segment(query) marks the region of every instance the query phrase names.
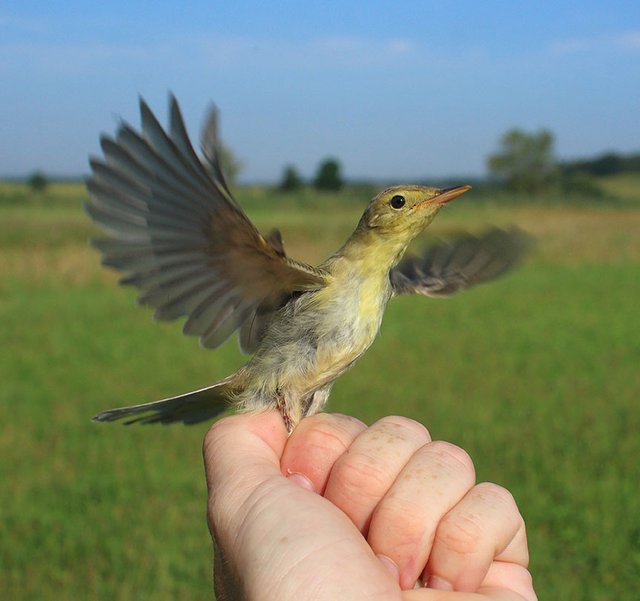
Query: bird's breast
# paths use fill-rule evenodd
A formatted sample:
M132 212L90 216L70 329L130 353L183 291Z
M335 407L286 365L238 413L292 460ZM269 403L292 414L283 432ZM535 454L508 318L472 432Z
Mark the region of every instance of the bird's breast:
M319 370L345 369L363 353L368 349L379 331L386 304L390 296L390 287L387 278L363 278L354 273L350 278L319 291L318 306L323 308L323 316L319 323L317 358Z
M338 279L319 290L305 294L291 301L276 317L270 327L264 343L247 366L250 378L261 390L260 394L271 395L277 390L294 397L306 398L317 390L329 385L366 351L373 341L379 329L386 304L391 294L388 278L363 278L354 273L352 277Z

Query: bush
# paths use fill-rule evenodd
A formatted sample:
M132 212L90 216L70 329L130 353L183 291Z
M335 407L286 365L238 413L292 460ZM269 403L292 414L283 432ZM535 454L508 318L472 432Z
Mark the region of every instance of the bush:
M319 166L314 182L314 186L319 190L336 191L341 189L344 184L344 182L340 172L340 165L338 161L330 158L323 161Z
M568 195L596 199L601 199L606 197L607 195L599 185L593 176L583 172L577 172L563 176L561 183L561 188L564 193Z
M48 184L48 180L45 174L41 171L35 171L28 177L27 183L31 190L35 192L41 192L45 190Z
M554 138L550 131L544 130L530 134L519 129L512 129L504 134L500 141L500 151L488 157L488 166L493 175L506 184L509 189L519 193L538 194L546 190L557 182L559 171L553 152Z
M302 187L303 183L302 179L299 174L296 168L292 164L285 167L281 181L279 185L279 189L286 192L297 190Z

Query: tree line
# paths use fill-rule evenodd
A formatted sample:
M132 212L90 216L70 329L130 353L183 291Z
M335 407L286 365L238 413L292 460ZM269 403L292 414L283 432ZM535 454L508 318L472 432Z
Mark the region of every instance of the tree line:
M329 158L322 161L319 165L315 175L309 183L318 190L337 191L341 189L344 184L341 165L337 159ZM233 184L237 182L237 177L244 165L227 146L222 146L220 156L223 172L227 180ZM285 167L280 181L278 185L279 189L286 192L298 190L306 183L293 164ZM35 170L26 180L27 185L35 192L43 192L49 184L49 179L43 171Z
M596 192L595 187L591 182L590 178L629 172L640 172L640 154L623 155L612 152L604 153L593 158L567 161L561 161L556 158L554 150L554 136L549 130L543 129L536 132L528 132L515 128L508 131L501 137L498 151L487 158L487 166L494 179L512 191L533 194L538 194L555 187L571 192Z
M315 175L310 183L318 190L335 191L341 189L344 184L344 180L341 171L341 166L337 159L329 158L322 161L319 165ZM281 191L288 192L294 191L300 189L305 183L301 176L294 165L289 164L285 167L281 178L278 187Z
M629 172L640 172L640 153L625 155L613 152L603 153L593 158L565 161L558 160L554 151L555 137L547 128L532 132L514 128L507 131L499 140L498 149L487 157L487 167L492 182L505 187L513 192L534 195L545 192L553 188L571 192L596 193L598 188L592 182L592 178ZM327 158L320 162L314 176L306 182L292 163L285 166L277 187L284 192L296 191L305 185L311 185L318 190L339 191L345 183L340 162L334 158ZM220 155L223 170L231 184L235 182L244 165L226 145L222 145ZM27 184L36 192L42 192L48 185L48 177L38 169L27 178Z

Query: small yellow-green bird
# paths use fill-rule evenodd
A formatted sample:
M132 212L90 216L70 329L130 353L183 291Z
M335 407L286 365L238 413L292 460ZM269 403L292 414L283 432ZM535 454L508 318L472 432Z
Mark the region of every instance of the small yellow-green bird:
M469 236L431 248L425 256L401 260L410 242L423 231L444 205L471 188L467 185L444 189L416 185L394 186L372 198L354 231L341 248L316 268L286 256L279 232L262 237L232 195L220 167L216 111L211 109L203 131L200 158L191 145L177 101L170 97L170 128L165 132L144 101L140 101L142 129L139 133L123 122L114 138L101 137L104 160L91 158L92 174L86 183L91 197L86 207L90 216L109 236L92 242L103 254L103 264L126 272L121 282L141 289L140 303L154 307L157 320L171 320L186 316L183 333L198 336L203 347L216 348L238 329L241 350L254 356L233 374L211 386L155 402L104 411L93 418L99 422L126 419L126 423L195 423L213 418L231 405L245 411L278 407L289 431L304 417L322 410L334 382L369 348L378 332L387 303L395 296L410 293L443 297L500 275L517 263L527 247L527 236L517 230L492 229L477 237Z

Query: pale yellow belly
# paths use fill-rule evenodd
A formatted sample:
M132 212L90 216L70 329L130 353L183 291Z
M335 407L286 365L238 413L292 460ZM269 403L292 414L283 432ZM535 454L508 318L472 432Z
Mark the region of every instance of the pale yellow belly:
M359 283L349 282L348 286L328 287L305 298L296 308L284 313L269 333L270 337L247 365L247 387L242 402L248 409L274 404L277 396L285 397L295 419L304 412L303 406L316 391L328 386L345 371L368 349L378 332L385 307L390 295L387 281L380 282L370 281Z
M313 352L309 353L303 336L292 342L302 360L290 361L291 371L284 367L279 378L282 386L292 388L301 393L311 390L334 380L368 349L377 335L389 294L388 290L381 287L380 283L373 281L366 281L358 285L346 286L336 289L329 287L317 293L309 308L310 323L305 326L306 316L299 316L303 328L314 333L310 336L315 342L316 346Z

